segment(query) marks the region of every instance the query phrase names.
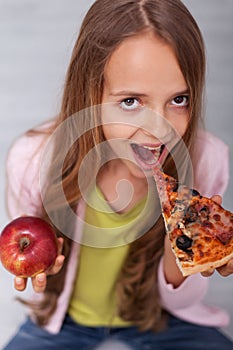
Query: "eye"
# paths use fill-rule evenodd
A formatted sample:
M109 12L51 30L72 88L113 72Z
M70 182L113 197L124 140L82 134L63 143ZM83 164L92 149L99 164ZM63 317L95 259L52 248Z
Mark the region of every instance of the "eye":
M125 99L120 102L120 106L123 110L127 110L129 111L134 110L140 107L141 105L139 101L137 100L139 99L133 98L127 98Z
M172 105L179 107L184 107L188 106L189 100L189 96L185 95L179 95L181 96L176 96L172 101Z

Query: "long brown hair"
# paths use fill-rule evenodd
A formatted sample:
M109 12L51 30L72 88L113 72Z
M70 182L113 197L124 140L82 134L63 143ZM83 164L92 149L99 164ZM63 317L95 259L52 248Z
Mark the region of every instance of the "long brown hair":
M180 0L96 0L86 14L76 43L74 47L66 78L61 109L52 129L51 134L59 124L67 120L76 113L81 111L88 107L101 104L104 84L104 72L105 66L114 51L124 39L149 30L172 47L188 87L190 95L190 116L187 130L183 138L187 146L190 147L201 116L203 90L205 75L205 59L204 46L201 33L195 21L188 10ZM123 319L131 322L143 330L148 329L158 329L161 324L162 309L159 303L159 299L157 283L157 271L159 262L163 253L164 231L163 221L160 217L156 224L145 234L130 245L129 253L118 280L117 289L119 304L119 314ZM84 112L73 122L67 123L55 139L54 150L51 161L52 166L49 174L50 184L47 188L44 200L47 208L51 208L49 215L50 219L53 211L56 219L65 222L62 213L62 199L59 205L59 194L57 190L57 181L61 181L69 206L76 212L77 204L81 197L81 192L77 185L77 179L82 160L89 151L94 149L96 144L103 142L104 138L101 126L97 126L98 113L93 113L88 117ZM39 305L31 304L39 324L46 324L55 308L57 299L63 288L67 264L65 264L61 272L55 276L48 277L48 282L43 301ZM62 176L60 180L56 178L56 167L60 167L61 157L61 148L65 148L70 136L78 129L86 130L70 148L65 160ZM63 235L65 240L64 250L68 262L71 240ZM168 159L165 166L167 173L175 176L172 160ZM48 214L44 209L44 215L48 218ZM62 231L66 232L65 225Z

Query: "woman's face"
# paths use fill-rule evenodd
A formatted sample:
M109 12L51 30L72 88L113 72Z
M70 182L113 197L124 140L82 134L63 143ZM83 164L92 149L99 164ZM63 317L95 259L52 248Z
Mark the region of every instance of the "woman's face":
M150 32L125 39L113 53L105 68L104 77L105 81L103 94L102 123L103 131L106 139L110 144L118 160L119 165L126 166L133 176L140 177L148 176L154 166L163 163L168 152L185 132L188 124L189 114L189 91L172 48L167 44L163 42Z

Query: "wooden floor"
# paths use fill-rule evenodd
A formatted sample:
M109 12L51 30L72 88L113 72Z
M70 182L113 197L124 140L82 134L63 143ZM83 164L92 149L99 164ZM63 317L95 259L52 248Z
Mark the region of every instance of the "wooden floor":
M25 130L43 121L55 114L59 107L64 77L73 44L82 18L86 10L92 2L91 0L51 0L45 1L33 0L0 0L0 145L0 207L1 211L0 222L0 228L8 222L4 197L5 179L4 165L8 149L15 138ZM184 2L195 16L203 32L206 42L208 61L207 96L208 100L207 115L207 124L209 129L224 140L229 146L232 159L233 143L233 0L185 0ZM13 334L24 317L24 309L14 301L13 279L0 267L0 348ZM211 279L211 285L208 297L208 302L228 309L232 318L231 325L224 331L233 337L233 276L228 278L222 278L215 274ZM224 200L224 205L233 212L233 164L231 160L230 179L229 187ZM25 295L31 292L29 287Z

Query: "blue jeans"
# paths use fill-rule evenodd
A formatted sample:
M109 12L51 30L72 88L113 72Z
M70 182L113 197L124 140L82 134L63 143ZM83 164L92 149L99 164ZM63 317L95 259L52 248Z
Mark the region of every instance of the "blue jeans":
M59 334L53 335L35 325L29 318L21 327L16 335L4 349L5 350L67 350L88 350L101 349L100 343L107 341L118 341L126 345L114 345L103 346L103 349L112 350L110 349L151 350L202 350L206 349L211 350L233 350L233 342L216 329L212 327L208 327L196 325L180 320L172 316L169 317L168 328L162 332L154 333L152 331L140 332L134 327L115 328L95 327L88 327L77 325L68 315L65 319L63 326Z

